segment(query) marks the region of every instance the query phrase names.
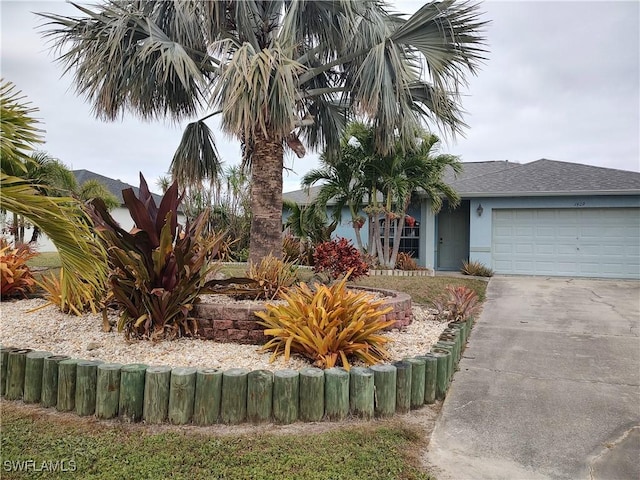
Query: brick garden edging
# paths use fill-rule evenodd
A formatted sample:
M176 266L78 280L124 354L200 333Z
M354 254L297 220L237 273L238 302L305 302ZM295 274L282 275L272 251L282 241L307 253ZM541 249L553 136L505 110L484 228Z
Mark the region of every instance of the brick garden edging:
M265 310L264 302L257 302L229 303L197 303L193 311L193 317L196 322L200 338L214 340L220 342L231 342L245 344L264 344L267 340L263 333L263 327L257 323L258 319L253 312ZM394 324L387 329L402 328L407 326L412 322L411 298L408 294L391 290L363 287L356 287L350 286L349 288L367 291L384 295L385 306L393 306L393 311L380 318L381 321L390 320L395 320Z

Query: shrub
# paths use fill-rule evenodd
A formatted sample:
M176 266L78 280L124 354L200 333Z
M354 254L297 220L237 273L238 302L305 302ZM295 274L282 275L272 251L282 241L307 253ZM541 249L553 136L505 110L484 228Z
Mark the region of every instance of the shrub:
M492 277L494 273L493 270L486 266L482 263L478 261L463 261L461 273L465 275L477 276L488 277Z
M285 290L295 283L297 277L296 272L296 268L292 263L283 261L274 257L272 254L261 259L260 263L256 265L251 263L247 272L247 277L255 281L261 291L259 298L271 300L279 297Z
M459 286L447 285L444 292L432 302L434 306L438 311L437 315L441 320L449 322L462 322L475 315L479 310L481 306L475 291L464 286Z
M177 183L170 186L157 207L142 174L140 178L140 198L136 197L132 189L123 190L123 199L136 225L130 232L124 231L110 215L100 200L92 201L92 214L98 232L107 246L109 263L111 270L109 277L109 301L118 307L120 314L117 330L124 331L127 337L150 339L170 338L194 334L196 325L189 315L199 294L220 281L206 279L218 266L210 260L216 255L223 235L206 238L202 236L206 211L202 213L191 223L187 223L183 232L177 221L177 212L180 201Z
M399 252L397 256L395 268L401 270L407 271L420 270L421 268L417 263L412 257L411 254L403 252Z
M351 271L350 278L353 280L368 274L369 266L364 260L358 250L352 245L350 241L344 238L321 243L316 246L313 256L314 262L314 272L319 273L327 273L332 279L336 279Z
M348 276L330 286L316 284L313 289L303 283L282 296L285 304L274 305L268 304L265 311L255 313L262 321L258 322L265 327L264 334L273 337L261 349L266 350L273 350L271 361L283 353L288 360L291 353L298 353L312 360L317 367L330 368L340 362L346 369L350 368L349 357L355 357L370 365L388 359L389 355L383 346L390 340L379 332L392 325L395 321L381 321L380 317L390 312L392 307L382 308L383 300L374 300L371 294L364 292L356 292L345 287Z
M44 291L44 297L49 303L44 306L51 304L56 305L63 313L72 313L79 316L85 311L89 310L91 306L89 298L76 295L72 292L68 292L66 296L66 301L63 302L62 287L63 283L64 269L60 269L60 272L57 276L52 273L48 275L43 275L37 283Z
M28 245L24 244L14 248L3 238L0 242L0 298L7 298L20 296L25 297L34 290L35 284L35 280L26 262L38 254L31 250Z
M298 262L301 256L302 247L300 240L289 233L287 233L283 239L283 259L287 262L293 263Z

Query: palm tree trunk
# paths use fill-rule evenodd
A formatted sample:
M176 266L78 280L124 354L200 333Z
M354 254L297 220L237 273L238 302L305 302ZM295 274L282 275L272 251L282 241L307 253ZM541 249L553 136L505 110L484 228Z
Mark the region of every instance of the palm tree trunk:
M356 241L358 250L362 253L364 252L361 236L361 229L362 227L361 218L355 211L352 205L349 206L352 219L352 223L355 233Z
M405 215L404 212L400 219L395 220L396 228L394 238L394 242L390 260L389 265L390 263L390 268L395 268L396 263L397 259L402 232L404 228L405 222Z
M250 202L252 215L250 231L250 262L257 263L263 258L271 254L278 258L282 258L282 199L283 177L283 160L284 152L282 142L264 138L260 133L255 139L252 157L251 198Z
M401 217L396 221L396 228L394 238L393 250L391 256L390 262L391 268L395 268L396 263L400 245L400 241L405 224L406 213L408 209L410 201L410 194L405 200L403 205L403 209L401 213Z
M33 228L32 235L30 240L29 243L36 243L38 239L40 234L40 230L38 226L34 225Z

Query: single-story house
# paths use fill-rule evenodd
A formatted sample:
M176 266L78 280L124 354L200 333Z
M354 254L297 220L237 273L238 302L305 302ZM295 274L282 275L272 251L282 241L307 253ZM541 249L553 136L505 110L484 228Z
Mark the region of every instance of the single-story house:
M439 270L458 270L463 260L479 261L500 274L515 274L640 279L640 173L551 160L543 159L524 164L502 161L463 163L463 172L455 176L448 171L445 181L457 191L463 201L455 210L446 206L436 215L431 211L429 201L418 194L408 213L418 221L403 232L401 250L410 251L421 265ZM286 198L305 205L314 199L320 187L315 186L307 192L301 190L284 194ZM354 239L349 213L344 211L342 223L336 230L334 235ZM363 242L367 242L367 228L362 228Z
M139 188L128 184L119 180L114 179L83 169L72 171L79 185L81 185L90 180L96 180L103 184L120 202L120 206L115 208L110 212L112 216L124 229L128 230L133 227L133 221L128 210L124 205L124 201L122 195L122 190L129 188L133 188L135 194L139 196ZM56 248L51 241L45 234L41 233L38 239L36 248L38 252L55 252ZM25 228L25 242L31 238L32 228ZM160 195L152 194L158 206L162 198ZM10 217L6 217L5 222L6 220Z

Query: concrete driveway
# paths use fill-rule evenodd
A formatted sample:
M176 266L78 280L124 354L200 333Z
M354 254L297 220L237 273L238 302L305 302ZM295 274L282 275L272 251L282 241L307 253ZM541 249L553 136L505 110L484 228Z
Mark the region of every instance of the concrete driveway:
M433 467L438 479L596 479L605 480L640 479L640 282L629 281L502 276L493 278L489 284L485 306L462 359L432 436L427 455L427 463Z

